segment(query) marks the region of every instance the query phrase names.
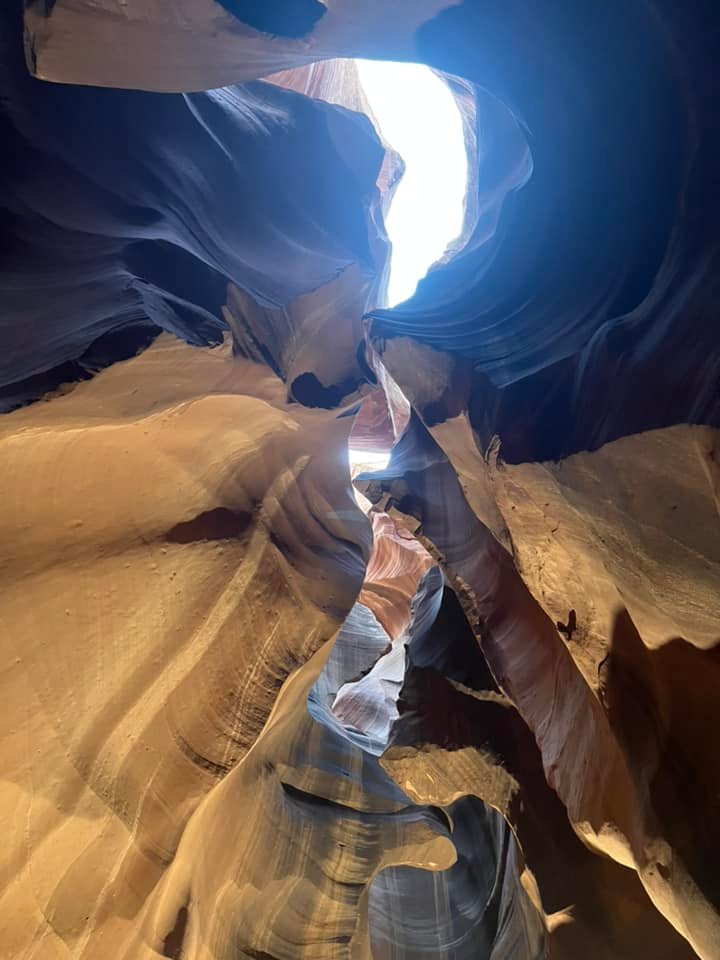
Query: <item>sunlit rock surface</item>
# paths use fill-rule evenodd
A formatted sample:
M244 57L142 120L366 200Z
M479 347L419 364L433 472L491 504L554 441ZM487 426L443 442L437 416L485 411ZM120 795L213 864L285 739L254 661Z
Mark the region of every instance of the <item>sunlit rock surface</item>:
M677 736L675 724L700 730L708 688L715 689L715 649L701 650L670 634L656 653L657 637L651 634L644 644L625 602L625 584L637 584L637 547L633 574L620 577L611 591L612 566L608 555L596 588L591 579L575 610L568 589L588 546L586 531L568 522L562 564L548 548L548 570L541 573L539 596L533 595L522 575L522 521L511 521L511 551L495 536L490 521L477 515L457 477L468 478L467 464L454 469L454 455L469 435L450 422L432 428L448 455L417 420L396 449L390 467L367 485L366 493L386 511L415 531L441 564L455 588L497 684L535 735L547 782L562 800L574 829L590 847L636 870L651 899L687 938L715 937L713 844L710 796L718 774L713 755L698 755L693 736ZM637 603L641 611L650 606L656 582L661 582L674 553L649 552L659 542L650 518L663 500L664 475L644 479L646 496L636 510L636 527L655 535L645 540L646 556L654 571ZM706 540L699 562L707 577L718 579L717 535ZM506 503L509 516L534 506L541 490L518 491L517 502ZM703 830L686 831L685 803L704 805ZM487 462L475 452L465 451L476 458L479 489L487 483ZM612 624L606 644L593 633L593 619ZM603 450L587 456L585 477L592 482L592 458L601 458L596 471L601 475ZM554 622L548 614L566 596L566 615ZM634 524L617 520L613 535L631 535ZM714 502L701 523L719 529ZM439 716L467 716L467 709L442 709ZM588 622L581 619L587 601L597 604ZM629 675L644 677L629 696ZM473 727L479 732L499 725L478 721ZM691 681L696 670L703 670L702 686ZM684 667L671 675L670 663L683 661ZM688 800L679 801L689 782L692 786ZM632 461L625 467L629 485L633 475ZM598 562L603 563L603 548L599 543ZM598 495L596 510L607 500ZM474 779L466 770L464 785ZM685 692L688 681L695 695Z
M27 2L4 10L0 27L0 331L0 466L2 713L0 956L25 960L472 960L720 959L720 767L713 735L720 684L720 419L717 10L711 2L501 3L201 0ZM407 304L385 308L388 250L383 220L403 165L378 138L351 57L422 61L445 74L462 112L470 170L464 231Z
M451 4L445 0L368 0L359 5L355 0L270 0L224 0L222 5L212 0L184 0L179 4L165 0L147 4L140 0L42 0L25 4L25 49L30 72L39 78L66 83L89 84L173 92L201 90L242 82L326 59L364 56L391 59L419 59L415 30ZM125 54L130 48L135 52L131 62Z
M206 352L164 337L140 357L112 367L67 395L8 415L2 423L3 537L9 546L3 568L3 647L7 664L4 719L8 726L6 813L18 827L3 852L12 882L6 891L4 942L22 956L51 915L50 937L78 952L117 949L136 933L146 902L175 856L197 807L253 747L286 678L332 638L357 597L370 547L370 530L333 458L342 456L351 421L285 404L281 383L266 368L233 357L228 345Z

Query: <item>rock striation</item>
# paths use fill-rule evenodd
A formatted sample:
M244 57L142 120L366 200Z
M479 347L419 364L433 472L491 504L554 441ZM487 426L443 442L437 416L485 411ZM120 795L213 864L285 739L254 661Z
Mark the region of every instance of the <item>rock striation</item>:
M2 713L0 956L21 960L629 960L720 960L719 765L712 734L720 686L720 353L715 315L719 297L717 12L708 0L519 3L316 0L26 1L0 13L0 331L0 469ZM385 307L389 249L383 223L403 164L378 137L352 57L423 61L445 78L462 112L470 169L464 231L406 304Z

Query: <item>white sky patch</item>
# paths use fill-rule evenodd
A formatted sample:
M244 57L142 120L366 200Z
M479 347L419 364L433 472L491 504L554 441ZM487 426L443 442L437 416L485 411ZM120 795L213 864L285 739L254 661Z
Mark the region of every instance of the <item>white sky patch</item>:
M370 473L384 469L390 461L391 451L366 451L348 447L351 480L361 473ZM353 494L358 505L363 512L369 513L372 506L371 502L357 489L353 486Z
M351 466L358 472L369 472L384 469L389 463L391 452L369 451L359 450L349 447L349 459Z
M467 179L467 165L461 115L448 88L428 67L415 64L357 60L361 84L385 139L403 158L407 169L396 190L386 221L387 232L392 245L391 267L388 291L388 305L393 306L410 298L432 264L443 255L449 243L459 236L462 230Z

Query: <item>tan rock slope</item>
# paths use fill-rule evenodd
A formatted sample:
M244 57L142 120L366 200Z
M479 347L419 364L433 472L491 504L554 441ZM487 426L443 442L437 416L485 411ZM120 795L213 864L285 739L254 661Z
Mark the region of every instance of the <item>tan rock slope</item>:
M6 832L0 855L0 958L6 960L720 960L720 765L714 735L720 680L720 355L716 317L720 288L717 10L711 0L578 2L354 0L29 0L0 12L0 653L0 816ZM378 138L350 57L423 61L445 78L462 112L470 170L464 230L406 304L384 307L389 251L383 220L403 165Z
M119 951L176 851L197 806L253 746L287 677L331 640L358 595L370 546L370 525L355 504L347 477L333 461L342 459L352 421L286 404L280 382L263 367L232 358L228 345L206 353L163 338L140 357L114 367L63 397L18 411L3 420L3 640L7 729L4 802L11 830L5 852L4 943L20 957L40 935L61 956L64 946L78 956L96 956L102 941Z

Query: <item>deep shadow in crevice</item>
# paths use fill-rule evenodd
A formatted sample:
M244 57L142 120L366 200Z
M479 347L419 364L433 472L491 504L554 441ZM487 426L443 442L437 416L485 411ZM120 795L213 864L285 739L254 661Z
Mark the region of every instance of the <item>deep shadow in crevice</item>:
M352 378L347 379L338 385L324 386L313 373L307 372L295 378L290 387L290 392L293 398L302 405L309 408L335 409L344 399L358 387L358 381Z
M465 613L455 592L448 584L444 582L441 602L437 615L428 630L412 638L408 651L411 666L422 668L431 668L452 680L475 691L499 691L483 653L469 624Z
M49 17L51 14L57 0L25 0L24 7L29 10L35 7L41 8L42 13L45 17Z
M228 278L178 244L156 239L134 241L125 248L123 255L124 264L131 274L170 295L169 299L175 312L181 314L180 320L187 320L187 327L182 334L192 343L219 342L227 325L221 320L222 310L226 300ZM153 211L143 211L136 208L133 222L142 222L141 216L156 216ZM201 322L200 310L215 318L214 323L208 320ZM182 302L188 303L190 309L182 310ZM198 310L191 309L196 305Z
M237 19L259 31L267 34L291 38L301 38L312 32L316 24L326 12L326 7L317 0L218 0L219 4Z
M356 353L356 360L363 374L371 385L377 385L378 382L376 374L369 364L367 358L367 345L364 339L359 344Z
M253 517L252 512L242 511L236 512L227 508L219 507L204 512L189 521L178 523L168 531L165 538L169 543L186 544L201 541L236 540L241 538L249 529L252 523Z
M95 340L79 358L67 361L52 368L22 380L0 387L0 413L7 413L44 398L51 401L56 391L67 394L77 384L91 379L95 374L117 362L132 358L147 348L163 330L149 321L141 321L134 324L117 328L108 332Z
M170 960L181 960L184 941L188 918L188 909L187 904L181 907L177 914L174 926L165 938L162 947L162 955Z

